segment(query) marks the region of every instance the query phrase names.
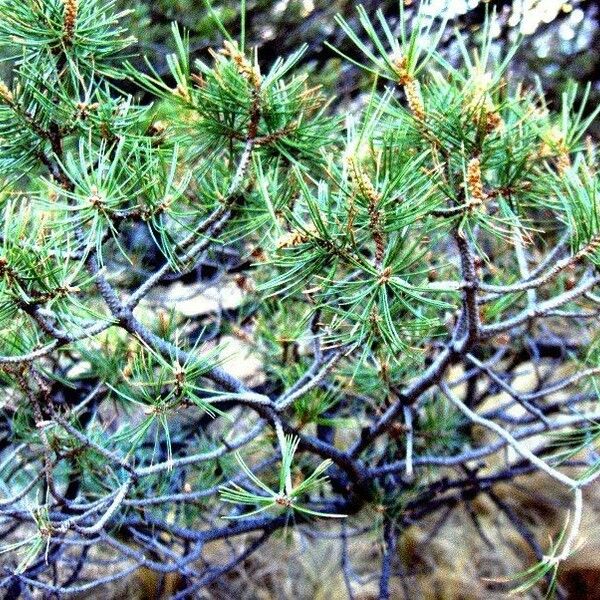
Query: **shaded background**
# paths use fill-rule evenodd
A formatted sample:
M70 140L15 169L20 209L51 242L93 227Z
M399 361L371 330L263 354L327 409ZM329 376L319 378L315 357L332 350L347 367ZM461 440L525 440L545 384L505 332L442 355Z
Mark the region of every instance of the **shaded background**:
M440 20L445 16L451 18L447 33L442 43L450 61L457 53L453 27L476 42L487 12L495 10L498 16L494 32L498 47L505 46L522 37L521 45L512 67L516 74L533 84L539 78L550 102L556 106L567 81L591 82L593 90L588 110L600 101L600 10L595 0L503 0L484 2L477 0L434 0L431 4L431 18ZM312 71L314 81L322 84L327 92L341 103L353 99L361 88L361 74L354 66L343 61L325 42L352 56L359 57L356 49L335 23L334 16L340 12L357 31L356 2L349 0L248 0L246 22L248 45L259 47L259 60L265 69L279 56L289 54L305 42L310 47L304 58L304 65ZM170 39L170 25L174 20L189 31L194 57L205 57L209 47L219 47L222 38L203 0L118 0L123 8L135 10L128 18L130 28L138 40L134 52L147 55L160 72L166 72L166 55L173 50ZM239 32L241 3L237 0L214 0L213 8L235 38ZM363 4L370 15L380 7L392 25L398 22L398 1L365 0ZM409 16L416 4L409 0L404 2ZM597 138L600 134L600 127L597 123L593 131ZM145 68L140 59L139 68Z

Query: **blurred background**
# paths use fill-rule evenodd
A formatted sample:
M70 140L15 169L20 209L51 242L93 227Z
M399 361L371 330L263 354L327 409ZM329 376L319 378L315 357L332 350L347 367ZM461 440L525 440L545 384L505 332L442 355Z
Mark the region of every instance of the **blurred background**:
M597 50L600 46L600 5L594 0L501 0L485 2L478 0L432 0L430 7L430 19L451 19L443 45L449 61L457 55L454 30L471 39L467 44L476 42L487 14L495 11L497 18L493 31L499 50L520 39L519 50L512 69L532 85L539 78L550 103L557 104L567 81L591 82L593 90L588 109L592 110L600 98L600 56ZM351 64L342 60L328 44L348 55L358 57L356 49L335 23L334 16L339 13L352 24L357 25L356 2L348 0L246 0L247 43L258 48L261 65L266 68L279 56L291 53L302 44L308 44L309 50L305 55L305 67L312 71L314 81L323 85L327 93L336 97L336 103L352 101L361 88L363 74ZM166 72L166 55L171 52L170 25L174 20L188 30L194 55L198 57L206 56L209 47L219 47L222 38L205 0L118 0L123 9L134 9L128 18L130 28L138 40L135 52L147 55L159 71ZM238 0L212 0L212 9L235 37L240 29L242 3ZM399 9L398 0L364 0L363 4L370 15L380 8L392 24L398 21ZM418 0L404 0L404 4L409 18ZM600 127L596 124L594 131L596 137L600 136ZM145 68L140 59L139 68Z

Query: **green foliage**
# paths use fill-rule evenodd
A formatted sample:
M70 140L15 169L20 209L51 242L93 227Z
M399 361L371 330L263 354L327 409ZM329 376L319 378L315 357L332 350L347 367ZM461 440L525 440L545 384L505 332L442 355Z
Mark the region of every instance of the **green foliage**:
M16 571L27 570L42 551L69 530L89 540L110 536L127 514L153 529L143 507L159 505L156 519L180 519L192 533L173 527L173 543L164 554L170 561L182 546L209 541L193 532L199 521L222 533L223 502L236 506L225 518L250 520L258 513L337 518L368 505L381 507L378 524L397 523L447 475L436 466L413 471L413 452L439 466L477 450L471 423L484 424L547 473L555 468L523 451L510 426L525 436L530 420L574 416L570 404L545 413L510 389L519 354L541 330L551 340L563 333L537 321L557 319L563 325L594 316L600 256L599 184L593 145L584 135L600 109L585 108L590 90L567 89L559 115L548 109L542 92L515 82L509 68L515 48L496 54L489 20L475 52L459 36L457 64L450 64L437 48L446 25L426 16L426 2L412 20L401 8L397 28L378 11L372 20L362 6L357 11L361 34L340 16L337 24L365 59L350 59L374 80L348 110L339 111L304 72L305 46L265 67L259 51L248 46L244 19L239 43L226 33L223 10L206 11L226 40L201 59L191 60L189 33L174 25L166 72L148 62L142 72L125 52L131 42L120 22L124 16L112 1L0 0L0 48L10 59L12 82L0 85L0 367L11 440L25 443L45 495L39 500L36 480L21 493L32 506L32 536L5 551L27 550ZM229 309L226 298L188 318L172 296L174 279L192 279L208 265L244 297ZM578 429L559 439L556 458L567 460L598 442L598 427L585 411ZM229 373L235 359L219 346L225 334L259 357L260 367L245 382ZM491 420L475 415L496 385L531 413L521 419L496 408ZM472 353L487 363L464 377L468 403L439 395L454 364L472 370ZM526 587L549 574L572 545L574 533L558 540L552 558L524 574ZM597 347L583 334L585 348L560 357L563 362L598 363ZM559 473L556 478L576 489L599 472L593 463L577 481ZM591 395L596 372L584 381L569 381L560 387ZM143 549L161 553L164 546L154 540Z
M241 518L250 516L272 508L296 511L302 514L319 517L343 517L344 515L324 513L310 509L302 505L302 497L321 486L328 480L324 473L331 464L331 460L325 460L318 465L313 472L296 484L293 481L292 468L294 456L298 448L299 440L287 436L281 447L282 455L278 488L273 490L259 479L246 464L238 453L236 457L240 467L250 480L254 484L261 490L260 494L245 489L235 483L221 488L221 496L224 501L236 504L259 506L254 511L237 516L230 516L226 518Z
M122 36L126 32L117 24L129 11L115 12L115 1L101 1L95 0L83 2L55 0L41 0L30 2L21 2L17 0L3 0L0 9L3 18L0 24L0 44L16 47L21 51L14 54L19 63L28 63L28 68L46 66L57 60L64 60L77 70L85 70L86 74L98 73L111 75L118 72L107 66L107 61L129 45L133 39ZM71 16L68 11L75 11Z

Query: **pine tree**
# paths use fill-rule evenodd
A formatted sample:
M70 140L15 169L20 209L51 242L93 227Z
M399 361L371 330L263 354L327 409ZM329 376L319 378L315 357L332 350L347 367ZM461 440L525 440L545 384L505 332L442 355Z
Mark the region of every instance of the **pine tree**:
M498 482L537 469L571 490L574 510L562 534L517 583L523 591L543 580L554 587L558 566L577 547L584 487L595 480L600 467L593 449L600 438L597 409L600 218L596 150L586 131L599 112L585 107L589 89L569 88L558 111L546 105L542 90L515 80L510 69L514 49L500 50L493 42L489 19L477 48L458 36L461 55L455 65L435 49L448 28L429 15L426 2L411 18L401 7L398 21L357 8L361 32L340 17L337 24L365 59L343 56L373 76L354 110L331 104L299 66L305 47L265 68L257 51L221 29L222 40L204 61L190 62L188 34L174 26L168 76L161 76L149 62L143 73L130 63L130 39L111 0L0 0L0 48L10 56L11 80L0 83L0 373L3 393L0 456L5 565L0 584L15 597L29 589L60 597L115 581L143 566L161 573L179 573L187 584L179 599L213 583L279 531L302 525L319 530L377 513L371 534L383 539L380 597L387 599L398 537L408 525L457 501L453 491L485 495ZM186 318L172 299L172 281L187 279L211 265L221 286L232 283L244 292L239 307ZM223 336L239 337L260 360L261 384L235 378ZM200 563L203 546L219 540L233 540L232 554L222 565ZM524 394L513 386L517 367L525 362L537 370L537 389ZM489 471L476 462L512 447L517 457ZM114 557L109 575L100 577L93 568L101 549ZM125 93L133 84L155 99L151 105ZM494 440L478 446L474 425L492 431ZM534 452L524 441L540 434L544 437Z

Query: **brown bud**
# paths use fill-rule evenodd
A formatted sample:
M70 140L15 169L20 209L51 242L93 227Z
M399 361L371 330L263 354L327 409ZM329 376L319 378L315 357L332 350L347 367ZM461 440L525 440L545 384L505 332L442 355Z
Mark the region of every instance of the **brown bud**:
M252 250L251 255L252 258L259 262L267 260L267 256L264 250L264 249L259 246L257 246Z
M155 137L161 136L166 131L166 126L163 122L159 120L154 122L149 126L147 131L148 135Z
M380 199L380 195L375 188L367 175L361 168L353 156L349 156L347 160L349 176L352 182L356 187L360 193L365 199L369 200L371 204L378 204Z
M243 274L240 273L235 275L234 280L235 284L243 291L250 293L255 291L256 287L253 279Z
M90 194L88 198L90 204L95 207L101 207L104 203L104 199L101 195L97 187L94 184L90 189Z
M224 47L220 52L222 55L230 57L235 65L239 73L256 89L260 87L262 80L260 73L257 67L253 65L239 49L238 50L237 44L227 41L224 42Z
M481 170L481 166L479 158L475 157L468 162L466 176L466 182L470 205L479 205L483 203L486 197L483 186Z
M74 36L77 18L78 8L78 0L63 0L64 6L63 29L64 34L63 39L67 42L71 42Z
M394 70L398 77L398 82L401 86L405 86L412 81L413 77L409 72L407 68L408 64L407 58L404 56L399 56L392 59L392 63Z
M9 88L4 82L0 80L0 100L1 100L9 104L13 102L14 98L13 94Z
M559 175L563 175L570 169L571 165L571 160L568 151L565 147L562 147L556 160L556 165Z
M379 279L379 283L382 285L388 282L391 276L392 271L390 266L389 268L389 266L385 268L381 274Z
M94 102L96 103L79 102L77 105L77 109L80 118L85 119L87 118L91 111L98 109L100 103Z
M421 95L419 81L412 79L404 87L405 92L408 105L416 120L422 122L425 120L425 109Z
M487 112L486 115L486 132L491 133L501 127L503 123L501 116L496 112Z
M277 249L282 249L294 247L298 246L307 241L307 237L305 233L301 231L293 231L284 234L277 240L276 245Z

